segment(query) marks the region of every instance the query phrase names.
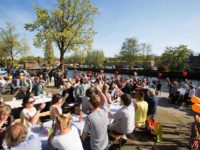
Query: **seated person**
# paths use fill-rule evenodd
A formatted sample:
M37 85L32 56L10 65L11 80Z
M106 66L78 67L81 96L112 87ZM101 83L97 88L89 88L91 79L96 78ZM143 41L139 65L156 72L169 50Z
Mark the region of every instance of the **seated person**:
M135 112L136 110L135 115L135 124L137 127L141 127L141 126L145 125L146 119L147 118L148 104L145 100L144 102L144 99L142 91L140 91L136 93L136 103Z
M188 97L186 97L186 103L188 104L192 104L191 99L192 96L195 96L195 89L193 85L191 84L189 84L189 88Z
M157 110L158 101L156 95L155 94L155 90L151 88L149 88L147 92L147 96L146 99L145 99L148 104L148 110L147 114L148 116L152 116L154 118L156 116Z
M53 131L51 135L50 135L48 140L49 144L55 148L55 149L62 150L83 150L82 144L81 142L77 128L75 126L71 126L72 120L72 116L69 114L65 114L61 115L58 115L57 119L56 117L56 122L54 126L53 127ZM60 130L60 134L58 135L56 135L56 133L59 129Z
M42 109L44 109L46 105L44 104L46 103L42 103L38 109L37 111L35 107L34 108L34 103L35 101L33 97L31 96L29 96L23 99L23 103L22 104L24 108L22 110L20 114L21 122L27 127L31 127L35 125L39 122L39 115Z
M33 136L29 138L27 138L28 134L28 130L24 125L20 123L18 123L11 125L6 131L5 138L6 146L11 150L24 150L29 149L38 150L42 150L42 145L41 141L37 138Z
M13 117L11 115L10 117L11 111L11 110L10 106L6 105L3 103L1 103L0 110L0 150L2 147L3 139L5 135L6 128L8 128L14 121Z
M50 112L50 117L54 122L57 116L62 114L62 110L61 106L63 105L64 101L62 98L63 97L59 94L54 94L51 101Z
M92 109L92 113L89 114L86 119L85 124L82 135L83 145L84 145L84 149L101 150L108 148L108 139L107 126L109 122L108 116L108 112L106 110L102 109L99 107L101 102L100 97L96 94L92 94L91 98L90 96L90 102L89 100ZM90 134L90 142L89 144L86 140L86 138L89 132Z
M122 105L121 109L118 110L112 117L114 118L114 122L108 126L109 131L113 131L124 135L132 133L134 129L135 125L135 110L134 106L131 101L131 97L130 94L124 94L118 87L114 87L117 88L121 96L120 95L121 100L120 101L120 105Z
M82 102L82 111L86 114L88 114L91 110L90 106L90 102L89 101L92 94L94 93L95 89L91 88L90 88L86 90L86 95L83 97Z
M68 104L74 103L75 102L74 91L74 87L73 87L71 82L69 81L67 81L64 85L64 91L63 89L62 95L65 99L65 103Z
M31 91L29 89L28 90L26 86L22 86L19 91L15 97L17 98L15 99L23 99L28 96L30 95Z
M41 94L44 94L45 92L44 88L45 90L45 81L43 80L39 80L39 83L36 84L34 88L34 92L35 96L37 96Z

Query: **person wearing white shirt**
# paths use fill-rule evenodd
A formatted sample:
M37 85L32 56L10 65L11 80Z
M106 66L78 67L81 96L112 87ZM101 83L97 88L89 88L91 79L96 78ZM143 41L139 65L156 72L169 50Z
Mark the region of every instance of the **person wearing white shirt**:
M113 123L108 126L109 131L113 131L124 135L132 133L135 127L135 109L133 104L132 103L130 94L123 94L119 97L121 97L121 101L120 102L122 106L120 110L119 110L113 115L114 121Z
M53 127L53 131L51 135L50 135L48 139L48 143L56 149L61 150L83 150L82 144L79 136L77 128L73 126L71 126L72 120L72 116L69 114L61 114L63 115L59 115L56 119L56 122L54 126ZM60 133L59 135L56 135L59 129Z

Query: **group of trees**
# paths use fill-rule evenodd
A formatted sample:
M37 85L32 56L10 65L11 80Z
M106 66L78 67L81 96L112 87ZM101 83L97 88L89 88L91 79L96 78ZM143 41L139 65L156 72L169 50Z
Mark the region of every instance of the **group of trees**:
M90 0L58 0L54 10L48 10L44 8L40 8L35 5L34 7L37 15L37 19L31 23L27 23L25 26L26 30L31 31L36 31L37 33L34 40L34 45L37 47L41 47L47 42L45 41L50 41L56 45L60 52L60 62L62 66L64 63L64 56L66 52L77 51L81 49L85 49L91 47L92 41L92 36L96 33L93 29L94 16L97 12L97 8L92 5Z
M15 31L15 26L7 22L5 28L1 28L0 31L0 58L2 62L4 62L5 66L7 63L11 63L12 66L14 63L14 61L19 54L26 57L29 50L29 47L27 42L25 38L20 39L19 34L18 35Z
M77 51L75 52L71 55L67 57L65 57L65 63L73 64L77 63L78 64L86 64L90 65L101 66L103 65L105 60L106 60L106 57L104 55L104 51L102 50L90 50L86 51Z
M7 22L5 28L1 28L0 31L0 57L1 65L8 66L6 65L13 66L19 64L17 63L21 63L25 64L28 61L34 61L38 60L38 57L31 57L29 56L30 52L30 48L28 42L25 38L26 37L20 38L20 35L17 33L16 32L15 26ZM51 41L46 41L46 42L43 48L44 50L44 57L46 60L46 64L52 65L54 60L54 53L52 43ZM20 61L19 59L20 57Z
M158 64L159 65L165 67L165 70L163 71L183 71L188 69L188 65L189 55L191 54L191 50L185 45L180 45L177 47L167 47L164 52L161 56L159 61Z
M44 56L47 64L52 65L54 62L54 53L53 46L56 46L60 52L60 63L64 65L64 60L66 63L91 64L99 66L103 64L105 60L126 61L127 65L132 66L135 62L142 61L155 61L157 66L161 67L166 68L171 71L179 69L187 69L187 65L186 60L188 58L190 51L185 45L181 45L177 47L167 47L161 57L152 54L151 49L151 45L146 43L139 43L136 38L127 38L122 44L122 46L118 55L114 56L114 58L105 58L103 50L92 50L91 46L93 39L93 35L96 33L93 28L94 18L97 13L98 13L98 9L92 5L91 0L57 0L56 6L52 9L41 8L35 5L34 6L35 11L37 16L35 20L31 23L25 24L25 30L36 33L34 41L34 46L38 48L42 48L44 51ZM24 60L28 59L27 55L30 48L25 38L21 40L19 38L19 34L15 33L15 27L10 24L6 24L5 29L0 29L0 56L3 61L11 60L11 64L13 65L14 60L18 55L22 56ZM67 52L72 52L72 56L64 57Z

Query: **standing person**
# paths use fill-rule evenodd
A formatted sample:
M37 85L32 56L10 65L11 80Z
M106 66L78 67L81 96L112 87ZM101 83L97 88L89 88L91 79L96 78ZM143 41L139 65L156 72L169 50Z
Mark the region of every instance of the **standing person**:
M53 127L53 131L51 135L49 136L48 140L49 144L53 146L55 149L62 150L83 150L82 144L76 127L75 126L71 126L72 120L72 116L69 114L64 114L62 115L58 115L57 119L56 117L56 122L54 126ZM59 129L60 133L59 135L56 135L56 133Z
M35 125L39 122L39 115L41 111L42 110L44 109L46 105L44 104L46 103L42 103L38 109L37 111L35 107L34 108L34 103L35 101L33 97L31 96L28 97L24 98L23 101L22 106L24 107L21 112L20 114L21 122L27 127L31 127Z
M156 85L156 89L157 95L161 95L161 91L162 85L160 80L159 79Z
M51 69L48 74L50 83L51 83L53 75L53 69Z
M75 95L77 100L79 104L82 102L82 99L85 95L86 90L84 85L84 81L82 77L80 80L80 84L75 87Z
M106 110L102 109L99 107L100 103L100 97L96 94L92 94L91 98L90 96L90 102L89 100L92 109L92 113L88 115L86 119L85 124L82 135L82 138L84 149L90 150L106 150L108 147L108 139L107 126L109 122L108 116L108 112ZM87 138L88 133L90 133L90 145L86 140L86 136Z
M150 116L152 116L154 118L156 114L157 110L157 102L158 104L157 98L155 94L155 90L151 88L149 88L147 92L146 102L148 103L148 111L147 115Z
M12 125L7 128L5 138L6 145L9 150L25 150L29 149L38 150L42 150L42 145L41 141L37 138L33 136L32 137L28 137L28 130L26 126L25 126L21 123L16 123Z
M0 97L2 97L3 89L5 86L7 82L6 81L3 76L0 76Z

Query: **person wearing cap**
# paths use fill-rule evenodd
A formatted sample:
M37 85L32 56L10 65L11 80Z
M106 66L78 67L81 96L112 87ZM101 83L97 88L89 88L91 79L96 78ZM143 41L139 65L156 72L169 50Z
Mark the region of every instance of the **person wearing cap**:
M34 97L30 96L26 97L23 100L22 106L24 107L21 112L20 115L21 122L27 127L31 127L35 125L37 125L37 124L39 121L39 115L42 109L43 110L45 108L46 104L44 103L43 103L39 106L38 110L34 107L34 103L35 101Z

